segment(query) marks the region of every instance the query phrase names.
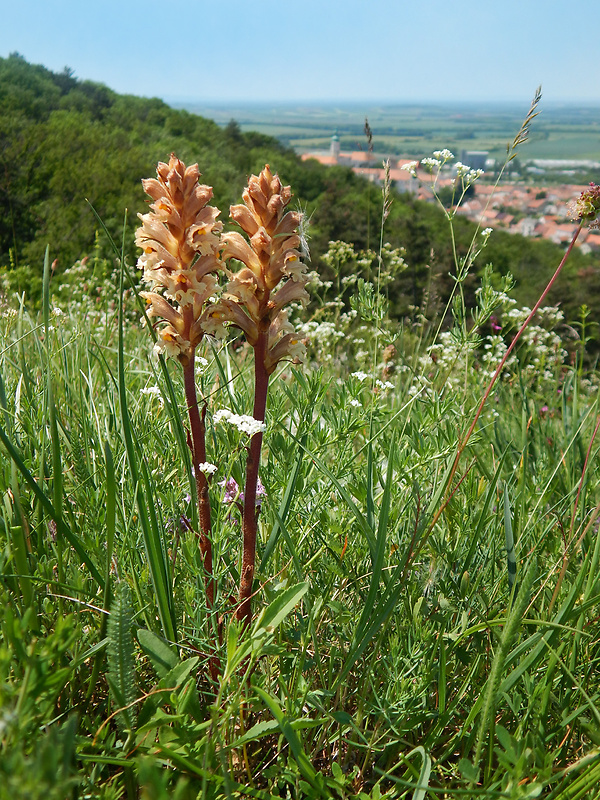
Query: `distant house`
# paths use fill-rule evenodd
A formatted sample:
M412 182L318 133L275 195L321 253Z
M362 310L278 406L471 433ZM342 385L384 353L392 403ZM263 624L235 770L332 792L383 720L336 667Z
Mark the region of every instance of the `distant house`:
M301 154L302 161L313 159L326 166L338 165L349 166L355 173L374 183L382 184L385 179L385 171L382 161L375 167L376 159L373 153L369 151L341 151L339 137L336 132L331 139L329 151L318 151ZM399 159L391 162L390 167L389 177L395 189L403 193L417 194L421 185L421 180L402 168L405 164L411 163L411 159Z

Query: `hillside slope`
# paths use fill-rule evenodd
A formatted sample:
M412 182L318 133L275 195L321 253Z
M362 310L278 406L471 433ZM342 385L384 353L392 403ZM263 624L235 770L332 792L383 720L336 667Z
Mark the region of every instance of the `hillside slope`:
M310 217L310 246L314 267L326 270L320 259L330 239L344 239L360 248L378 246L381 193L344 167L326 168L315 162L301 162L295 153L267 135L242 133L234 121L224 128L205 118L169 107L164 101L117 94L101 84L75 79L68 69L58 74L14 54L0 61L0 268L23 275L39 274L47 244L60 272L92 251L99 226L89 204L93 206L112 234L120 241L125 210L129 208L126 247L131 260L135 258L133 235L136 213L146 208L140 180L153 174L157 160L165 160L172 151L186 162L198 161L205 182L214 187L216 205L222 209L225 222L229 204L238 201L248 175L268 163L292 186L297 201ZM404 246L409 267L389 289L393 310L399 315L420 302L423 289L435 275L437 293L443 297L449 288L453 261L447 222L436 207L395 195L384 238L394 247ZM562 251L555 246L497 232L492 236L484 257L501 273L510 270L518 280L516 293L523 302L530 302L557 264ZM564 303L568 316L574 318L578 304L584 301L591 305L597 296L597 260L576 253L556 300ZM458 252L465 252L474 230L473 224L456 220ZM99 245L105 256L110 253L104 236Z

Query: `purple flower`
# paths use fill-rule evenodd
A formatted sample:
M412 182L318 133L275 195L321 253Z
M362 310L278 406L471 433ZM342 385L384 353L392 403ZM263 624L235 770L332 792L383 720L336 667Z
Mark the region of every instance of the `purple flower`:
M244 495L235 479L231 477L219 482L218 485L224 487L223 502L228 504L235 503L244 503ZM258 478L256 493L256 506L260 508L262 500L259 498L266 497L267 492L262 482Z
M243 502L243 492L241 492L238 484L235 479L230 477L218 483L218 485L224 487L225 491L224 490L223 502L230 504L237 501Z

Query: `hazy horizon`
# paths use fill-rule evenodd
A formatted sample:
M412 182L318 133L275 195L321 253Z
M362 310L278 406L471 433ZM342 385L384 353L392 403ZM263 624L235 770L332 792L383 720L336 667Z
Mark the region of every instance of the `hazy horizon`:
M227 4L196 0L172 0L167 10L160 0L104 0L102 4L65 0L22 0L17 4L5 4L0 35L0 56L17 51L30 62L59 72L67 65L78 78L103 83L117 92L164 99L174 103L273 103L360 102L401 104L454 103L528 104L537 86L542 84L545 103L600 104L600 63L595 25L571 22L572 16L561 0L504 0L500 2L473 0L423 0L419 5L405 0L347 0L342 4L320 0L297 0L292 5L275 0L228 0Z

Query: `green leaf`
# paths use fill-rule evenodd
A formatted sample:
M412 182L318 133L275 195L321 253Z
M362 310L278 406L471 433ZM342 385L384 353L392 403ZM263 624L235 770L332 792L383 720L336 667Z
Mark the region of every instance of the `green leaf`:
M166 641L150 631L144 628L139 628L136 635L141 648L151 661L158 677L163 677L175 667L179 664L179 659L173 649Z
M260 635L263 630L272 632L293 609L308 590L309 586L308 582L302 582L283 590L269 605L260 615L255 624L252 634L253 638Z

